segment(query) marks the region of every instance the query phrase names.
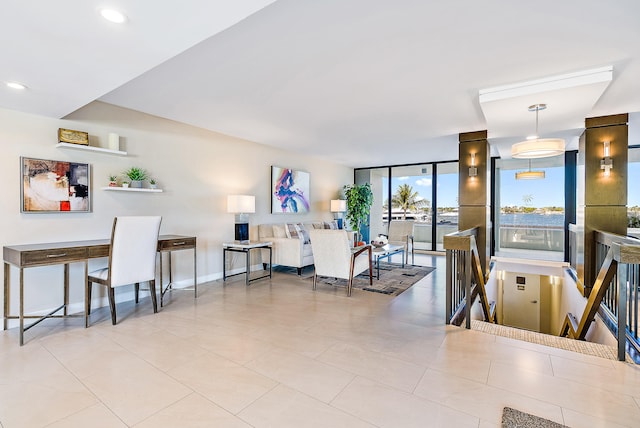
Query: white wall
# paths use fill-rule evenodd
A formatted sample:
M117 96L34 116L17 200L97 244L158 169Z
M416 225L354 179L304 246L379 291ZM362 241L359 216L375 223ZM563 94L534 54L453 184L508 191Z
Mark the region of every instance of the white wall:
M3 184L0 188L0 222L2 230L0 241L3 246L32 243L108 238L114 216L156 214L163 216L161 232L197 236L199 282L221 278L222 268L221 242L233 240L233 215L226 213L226 195L238 193L256 195L256 213L250 216L250 224L330 219L329 201L337 197L343 185L353 182L353 169L315 158L273 148L99 102L94 102L60 120L0 108L0 168ZM56 160L84 162L91 164L92 213L20 214L20 156ZM303 215L270 215L270 165L282 166L309 171L311 179L311 213ZM26 270L25 311L38 311L55 307L62 303L62 267L54 266ZM128 157L55 148L59 127L89 132L92 146L107 147L107 133L114 132L121 136L121 149L128 152ZM109 175L120 174L131 165L148 170L164 193L133 193L104 191ZM192 252L174 252L174 272L176 281L186 283L192 280ZM73 264L71 272L71 302L79 310L84 297L82 264ZM18 269L11 269L12 288L10 299L13 314L18 312ZM90 269L105 264L105 259L90 262Z

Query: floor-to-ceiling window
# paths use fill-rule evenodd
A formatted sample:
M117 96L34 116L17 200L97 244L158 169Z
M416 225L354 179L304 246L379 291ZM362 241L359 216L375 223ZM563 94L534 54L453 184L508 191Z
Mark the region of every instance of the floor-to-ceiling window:
M355 183L358 184L370 183L373 194L373 204L370 211L369 223L369 227L362 230L364 242L368 242L373 238L380 234L386 234L386 228L385 224L387 213L384 207L385 202L388 198L389 190L389 167L376 168L355 169Z
M361 184L367 182L371 184L374 196L369 229L369 239L380 234L387 234L388 221L411 222L413 226L414 247L418 250L442 250L442 235L457 230L458 182L458 162L445 162L385 167L355 169L356 183Z
M628 209L628 234L640 238L640 189L637 184L640 183L640 146L634 146L629 148L628 157L628 178L627 182L628 188L628 201L627 205Z
M496 159L496 199L496 211L494 228L495 238L495 254L501 256L536 258L550 260L564 260L564 215L565 199L564 186L565 176L563 155L554 157L528 160L514 159Z
M448 163L441 163L437 165L436 184L437 204L436 208L437 212L436 223L436 250L444 250L443 243L443 236L458 230L458 183L459 179L458 166L458 162L450 162Z

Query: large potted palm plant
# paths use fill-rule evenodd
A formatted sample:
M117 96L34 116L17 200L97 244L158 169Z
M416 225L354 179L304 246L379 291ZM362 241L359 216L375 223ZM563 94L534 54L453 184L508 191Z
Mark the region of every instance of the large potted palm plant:
M358 241L361 241L362 232L361 231L362 226L367 226L371 207L373 200L373 194L369 182L361 185L355 184L344 186L344 191L347 207L346 218L352 229L356 232Z

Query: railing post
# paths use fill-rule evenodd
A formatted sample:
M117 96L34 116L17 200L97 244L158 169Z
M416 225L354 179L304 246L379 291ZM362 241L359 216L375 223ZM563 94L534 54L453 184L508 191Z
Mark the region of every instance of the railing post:
M464 251L465 257L465 270L464 278L465 282L466 306L465 310L466 312L466 328L469 329L471 328L471 308L472 304L471 287L471 279L472 275L471 266L471 250L470 248Z
M627 316L627 282L628 264L618 262L617 272L615 286L616 286L618 307L617 308L617 321L618 361L625 361L626 357L626 338ZM620 260L620 244L614 243L611 245L614 249L614 257L616 260Z
M446 249L446 323L448 326L451 322L452 312L452 299L453 287L455 286L453 278L453 250Z

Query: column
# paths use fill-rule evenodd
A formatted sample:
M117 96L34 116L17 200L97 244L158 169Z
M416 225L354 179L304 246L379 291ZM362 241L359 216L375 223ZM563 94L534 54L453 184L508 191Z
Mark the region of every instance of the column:
M490 255L491 226L490 221L490 184L491 180L490 159L490 150L487 138L487 130L473 132L459 133L459 222L458 229L463 230L478 227L477 245L481 263L485 273Z
M597 275L595 261L594 229L621 235L627 234L627 180L628 158L628 113L608 116L589 118L585 119L585 130L580 139L578 159L577 194L578 201L576 222L583 235L578 237L579 242L583 243L582 254L578 253L578 276L585 288L584 293L587 297ZM605 144L609 141L609 154L613 166L608 173L601 167L601 162L605 157Z

